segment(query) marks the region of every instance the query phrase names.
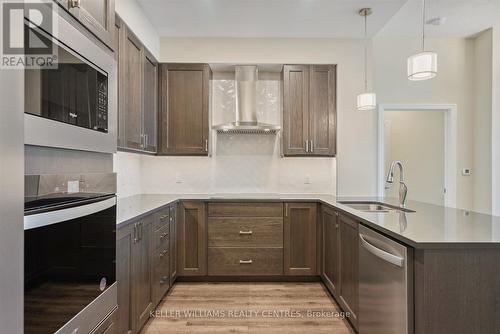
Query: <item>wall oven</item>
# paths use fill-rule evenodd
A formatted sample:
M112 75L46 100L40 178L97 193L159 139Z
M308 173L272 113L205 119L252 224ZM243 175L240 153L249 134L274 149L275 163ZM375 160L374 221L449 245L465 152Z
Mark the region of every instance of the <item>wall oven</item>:
M25 177L25 209L24 228L25 232L24 317L24 333L88 333L117 308L116 261L116 174L60 175L30 175Z
M96 41L79 30L68 21L72 19L66 13L54 14L57 28L49 33L42 28L31 24L25 18L25 53L29 53L31 49L26 45L32 40L36 40L40 43L51 46L55 66L36 67L26 67L24 71L25 107L25 144L110 153L116 152L117 116L117 75L117 64L112 53Z

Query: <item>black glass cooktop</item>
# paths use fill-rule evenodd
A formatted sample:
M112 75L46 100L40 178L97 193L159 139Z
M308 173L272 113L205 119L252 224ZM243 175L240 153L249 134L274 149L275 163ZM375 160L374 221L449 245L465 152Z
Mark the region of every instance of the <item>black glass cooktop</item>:
M25 197L24 202L24 209L25 213L28 212L37 211L53 208L51 207L68 206L72 204L77 204L82 201L97 199L104 196L109 196L108 194L88 193L76 193L66 194L62 193L39 196Z

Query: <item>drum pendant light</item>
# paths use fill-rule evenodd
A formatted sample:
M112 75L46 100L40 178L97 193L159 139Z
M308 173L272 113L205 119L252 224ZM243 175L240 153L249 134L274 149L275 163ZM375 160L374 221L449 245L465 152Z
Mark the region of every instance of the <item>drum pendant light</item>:
M425 0L422 0L422 52L416 54L409 57L407 61L407 67L408 79L412 81L419 81L431 79L437 76L437 55L435 52L425 51L425 31L426 5Z
M372 8L364 8L359 11L360 16L364 17L364 39L365 37L364 46L364 93L357 95L357 110L362 111L374 110L376 107L376 93L368 92L367 69L368 59L367 50L367 16L372 14Z

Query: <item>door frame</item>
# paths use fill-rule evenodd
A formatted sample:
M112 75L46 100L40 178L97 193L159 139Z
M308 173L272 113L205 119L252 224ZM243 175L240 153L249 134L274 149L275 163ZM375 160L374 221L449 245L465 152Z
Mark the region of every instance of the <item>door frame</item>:
M445 112L445 136L444 140L445 148L445 155L444 186L446 190L444 197L444 204L448 207L456 207L456 201L457 191L456 187L457 181L457 104L380 104L378 107L378 135L377 142L378 148L377 153L378 163L377 179L378 197L385 197L385 158L384 133L385 111L418 111Z

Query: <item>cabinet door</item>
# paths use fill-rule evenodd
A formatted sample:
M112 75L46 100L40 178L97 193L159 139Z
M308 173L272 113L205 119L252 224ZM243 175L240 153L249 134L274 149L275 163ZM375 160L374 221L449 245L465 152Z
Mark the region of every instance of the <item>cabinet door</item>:
M340 265L341 280L340 287L340 301L346 309L350 311L351 315L350 319L354 326L357 327L358 299L358 294L359 278L358 274L359 258L358 254L359 250L358 240L359 242L358 226L357 222L343 215L339 215L340 231L340 258L341 256Z
M151 152L156 153L157 149L157 121L158 111L157 107L158 77L158 64L152 55L146 50L144 50L143 55L144 70L143 73L143 138L144 150Z
M152 243L152 222L146 218L137 223L135 240L132 253L132 276L133 317L134 330L137 331L144 325L149 318L149 313L153 307L152 280L152 265L153 259L152 254L153 250Z
M310 70L309 107L309 152L314 155L321 156L335 156L336 150L336 104L335 100L336 92L336 65L311 65Z
M114 5L115 0L70 0L68 3L70 13L78 19L82 24L102 41L112 50L114 47L114 35L115 3Z
M118 91L117 108L118 112L117 115L118 125L117 140L117 145L120 149L126 147L125 128L125 117L124 117L126 101L126 94L124 94L125 84L126 81L123 78L126 72L123 56L123 52L125 36L125 26L119 17L115 15L115 46L114 55L117 62Z
M284 271L285 275L317 275L316 264L316 217L317 207L316 203L286 203L285 208L284 231Z
M340 235L338 217L338 213L329 207L323 206L322 209L322 234L323 238L322 247L322 277L325 284L332 294L337 295L339 287L340 277L339 278L340 270L339 262L340 260Z
M160 115L161 119L160 138L160 154L171 155L208 155L208 144L209 126L208 122L209 104L209 82L211 74L209 66L205 64L161 64L160 69Z
M180 210L178 220L178 261L177 268L179 276L203 276L207 274L207 244L205 210L205 204L202 202L182 202L179 206Z
M309 65L285 65L283 71L283 140L283 153L285 156L302 155L307 155L307 150L309 137L308 133L309 129Z
M116 259L117 294L118 306L117 314L118 320L116 324L117 326L117 333L123 334L132 331L131 285L132 248L134 244L133 235L133 226L129 226L117 230Z
M170 283L172 286L177 277L177 204L173 204L170 209L170 224L169 228L170 244Z
M120 117L124 117L123 121L125 144L124 148L135 149L142 149L143 142L142 137L142 69L143 71L142 61L141 44L132 32L127 28L125 31L125 36L123 40L123 46L120 58L123 62L122 70L123 76L119 79L123 81L122 86L122 91L120 92L121 100Z

